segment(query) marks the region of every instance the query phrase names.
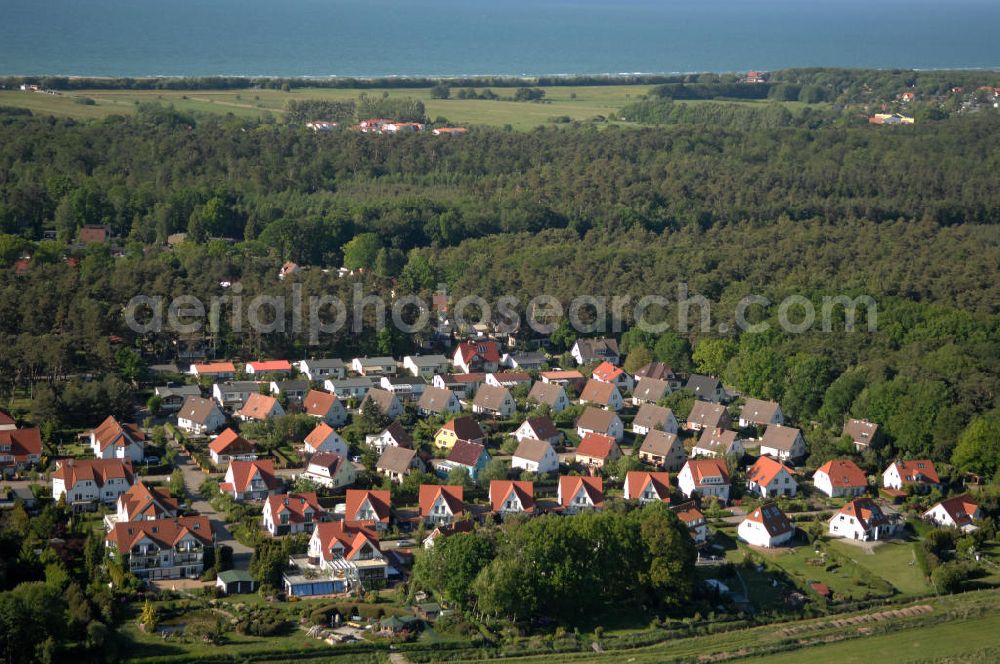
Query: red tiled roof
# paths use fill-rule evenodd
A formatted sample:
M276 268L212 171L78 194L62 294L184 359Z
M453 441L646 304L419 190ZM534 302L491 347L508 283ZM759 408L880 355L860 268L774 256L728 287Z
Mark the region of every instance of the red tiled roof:
M562 499L562 506L566 507L570 506L572 500L579 491L582 485L596 508L603 506L604 499L603 488L603 479L599 477L571 476L560 476L560 495Z
M139 517L147 518L151 517L160 518L178 512L178 502L166 489L158 487L148 487L141 481L135 484L127 491L119 496L119 502L123 507L128 520L135 520Z
M762 525L771 537L781 535L794 530L794 527L784 513L775 504L766 504L757 508L752 512L746 516L746 520L758 523Z
M790 475L794 475L796 471L769 457L761 456L747 472L747 480L752 481L761 486L768 486L778 475L783 469Z
M616 380L625 373L624 370L616 366L608 361L604 361L593 370L592 377L597 380L604 382L612 382Z
M245 453L249 453L254 451L254 444L243 438L231 428L227 428L217 436L209 443L208 448L218 454L235 455Z
M277 400L273 397L257 393L251 393L239 412L239 415L253 419L262 420L267 419L277 403Z
M827 462L817 469L817 473L822 472L829 476L832 487L839 488L850 488L861 487L863 488L867 486L867 478L864 472L852 461L848 459L835 459Z
M649 484L652 484L654 490L659 498L665 502L669 501L670 493L670 478L668 472L628 471L625 482L625 495L626 499L637 499L644 491Z
M535 505L534 496L533 482L527 481L492 480L490 484L489 492L492 508L494 512L499 512L509 494L513 491L517 496L524 511L529 512L533 511Z
M103 486L109 479L125 479L131 484L133 480L133 469L131 461L125 461L117 459L98 459L78 460L70 459L57 462L58 467L51 477L63 480L67 491L73 487L81 480L88 480L93 481L99 486Z
M291 364L286 360L270 360L268 361L258 361L249 363L250 367L256 372L291 371Z
M11 430L0 430L0 447L9 447L7 454L13 456L16 463L25 463L30 456L40 456L42 451L42 442L39 428L23 428Z
M325 417L330 413L338 399L334 394L328 392L317 390L310 390L303 400L303 406L306 413L313 416L320 417Z
M315 516L323 512L315 492L302 492L268 496L267 503L270 508L271 517L274 523L278 523L280 514L286 511L289 515L289 522L296 523L306 522L306 508L311 508Z
M458 350L461 354L462 361L467 365L477 357L488 363L499 363L500 357L498 346L496 341L488 340L486 341L466 341L459 344Z
M376 514L378 521L384 524L389 524L391 505L390 490L370 490L348 489L346 493L345 518L353 522L359 521L357 513L367 500Z
M941 506L950 517L956 526L960 527L971 524L978 509L978 505L967 495L961 495L952 497L941 501L936 505L931 508L928 512L932 511L935 507Z
M145 436L135 424L120 424L114 416L109 416L96 428L92 432L102 451L112 444L118 447L126 447L130 444L145 440Z
M241 492L247 491L253 478L258 472L269 490L280 487L281 483L275 475L273 461L269 460L256 460L252 461L231 461L229 469L233 478L233 486L236 491Z
M587 432L576 449L576 454L593 458L606 459L611 455L617 444L614 438L602 434L591 432Z
M359 524L346 523L342 521L318 522L316 526L315 535L320 541L323 558L328 561L333 560L332 550L338 542L342 545L344 558L350 560L357 554L366 543L380 551L379 541L376 532L369 528Z
M716 458L700 458L688 460L687 464L690 468L696 487L702 487L704 478L711 477L721 477L723 482L728 484L730 480L726 466L723 460Z
M580 400L586 402L591 402L603 405L609 405L613 395L617 390L616 386L612 383L602 382L598 380L591 379L586 384L580 395Z
M0 426L11 426L16 425L16 422L9 412L3 409L0 409Z
M928 483L939 484L940 480L933 462L927 459L918 459L920 460L896 461L894 463L904 486L909 484Z
M318 450L319 446L331 435L336 431L325 422L320 422L305 438L303 442Z
M441 427L442 429L454 432L458 440L463 440L472 442L484 440L486 435L477 421L469 416L461 416L463 417L454 418Z
M457 440L451 449L447 458L449 462L455 463L474 468L485 451L485 447L478 443L473 443L462 440Z
M888 524L888 519L875 501L870 498L865 497L861 498L856 498L845 504L838 512L845 515L853 516L858 519L864 529L868 529L872 527Z
M200 374L236 373L235 365L230 362L217 362L215 363L211 363L193 364L192 369Z
M452 512L456 516L464 512L464 490L462 486L442 485L429 485L421 484L419 492L419 503L422 516L429 516L432 507L439 496L443 496L445 501L447 502Z
M162 548L174 546L189 534L204 545L211 545L213 540L211 524L208 518L204 515L117 523L105 538L114 544L118 551L127 552L144 538L150 539Z
M556 436L560 433L555 424L551 418L545 415L526 419L527 423L538 439L545 440Z

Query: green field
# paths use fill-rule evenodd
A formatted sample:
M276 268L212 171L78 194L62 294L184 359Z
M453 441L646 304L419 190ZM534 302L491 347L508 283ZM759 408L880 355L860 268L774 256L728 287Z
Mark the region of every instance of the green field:
M854 562L869 570L876 576L889 582L904 595L923 595L932 591L923 576L915 561L912 542L890 541L877 546L874 554L869 554L859 548L843 542L833 541L831 545Z

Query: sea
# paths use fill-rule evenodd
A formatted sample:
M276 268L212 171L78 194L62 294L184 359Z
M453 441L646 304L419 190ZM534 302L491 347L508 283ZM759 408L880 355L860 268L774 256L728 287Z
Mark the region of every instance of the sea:
M1000 69L1000 0L0 0L0 75L155 76L209 76L213 75L335 77L616 74L771 70L790 67L830 67L952 69Z

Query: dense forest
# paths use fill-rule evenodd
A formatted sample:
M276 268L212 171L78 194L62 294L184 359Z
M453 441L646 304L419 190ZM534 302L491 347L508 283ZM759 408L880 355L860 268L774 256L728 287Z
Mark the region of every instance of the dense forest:
M244 295L290 292L293 280L309 291L347 296L357 279L372 291L428 293L444 283L452 294L515 295L523 302L544 292L565 301L577 295L675 295L678 282L713 302L710 328L650 337L629 331L625 340L680 367L715 373L741 391L787 403L798 421L819 420L834 429L846 412L879 421L896 450L948 459L995 438L1000 338L996 273L1000 261L999 117L982 113L898 128L686 122L655 129L572 127L520 133L479 127L460 139L311 132L300 128L221 117L194 117L152 105L131 116L86 123L0 112L0 343L0 390L33 389L36 419L72 418L75 410L115 410L142 372L134 348L146 352L143 362L168 356L178 338L167 332L138 339L124 324L121 307L134 295L223 295L220 282L240 282ZM776 301L795 293L817 303L826 295L870 295L878 301L877 329L829 332L742 334L732 325L736 301L751 292ZM305 333L239 334L225 327L210 340L218 356L406 353L414 341L394 333L334 334L310 348ZM76 246L75 239L84 224L109 224L120 256L105 245ZM313 268L282 282L276 274L285 259L315 268L365 268L364 277L348 279ZM1000 453L962 453L963 468L994 474ZM168 237L185 232L187 241L168 247ZM110 374L97 381L81 381L89 373ZM774 309L755 314L774 322Z

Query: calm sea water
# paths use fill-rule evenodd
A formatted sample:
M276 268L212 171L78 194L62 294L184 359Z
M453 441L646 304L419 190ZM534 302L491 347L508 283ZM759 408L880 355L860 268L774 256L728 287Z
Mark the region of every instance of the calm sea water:
M543 74L720 71L808 66L931 68L1000 68L1000 0L0 0L0 73L121 76L178 75L370 76L401 75Z

